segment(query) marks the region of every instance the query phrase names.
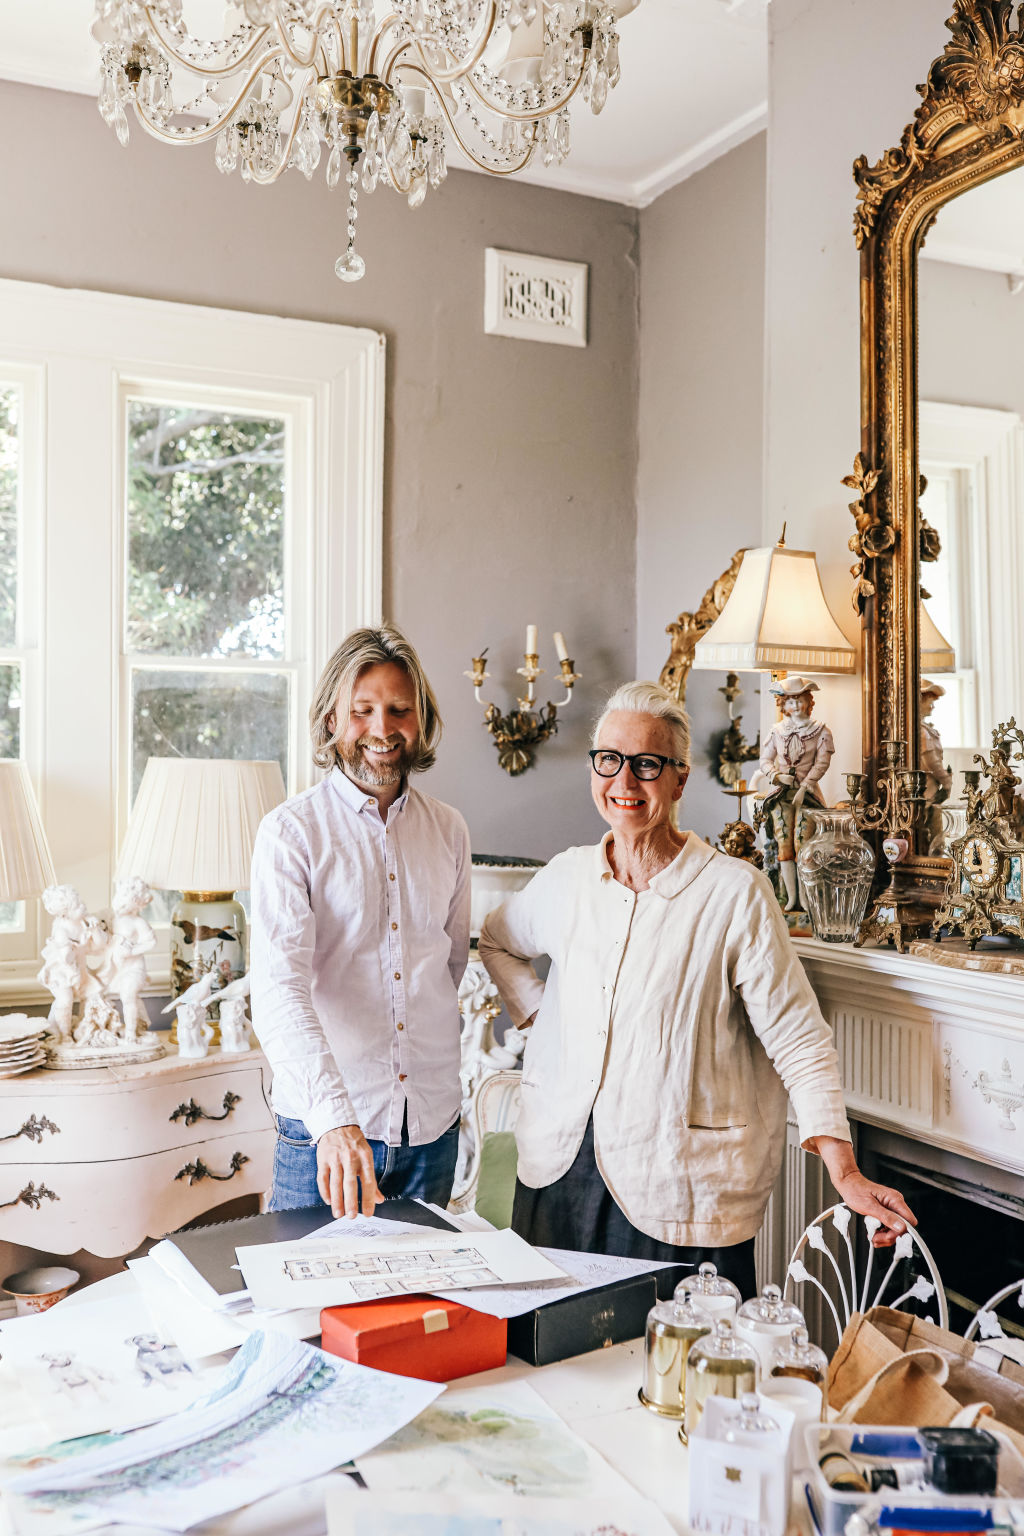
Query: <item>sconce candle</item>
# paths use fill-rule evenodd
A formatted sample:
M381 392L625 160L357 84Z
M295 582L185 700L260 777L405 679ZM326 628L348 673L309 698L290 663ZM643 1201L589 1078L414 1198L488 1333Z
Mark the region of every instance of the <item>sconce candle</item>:
M553 638L558 658L560 662L566 661L569 657L567 647L564 636L561 632L555 632Z
M480 690L488 674L485 669L486 647L478 657L473 657L471 670L463 674L471 680L477 701L485 706L484 724L494 738L500 765L512 776L518 776L533 764L533 749L557 731L557 711L569 702L574 684L581 678L574 670L574 661L568 656L562 634L555 636L560 658L560 678L566 689L565 698L554 703L549 702L540 714L534 712L536 678L544 671L538 666L538 626L530 624L527 628L527 650L522 667L516 673L526 679L525 695L517 699L518 708L503 715L497 706L482 699Z

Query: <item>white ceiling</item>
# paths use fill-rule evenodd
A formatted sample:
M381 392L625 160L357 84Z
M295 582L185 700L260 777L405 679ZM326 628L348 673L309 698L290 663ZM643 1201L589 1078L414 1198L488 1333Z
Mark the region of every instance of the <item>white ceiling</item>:
M582 102L573 115L573 151L562 168L528 172L523 179L641 206L760 129L766 121L767 59L766 0L644 0L621 24L622 80L597 119ZM0 0L0 78L96 95L98 52L90 33L94 10L92 0ZM185 1L185 18L191 18L197 0ZM209 10L211 0L198 0L199 8Z

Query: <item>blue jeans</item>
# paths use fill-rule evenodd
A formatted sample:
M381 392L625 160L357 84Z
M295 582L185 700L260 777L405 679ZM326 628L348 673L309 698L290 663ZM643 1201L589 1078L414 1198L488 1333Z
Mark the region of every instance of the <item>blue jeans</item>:
M414 1147L409 1145L407 1127L403 1124L401 1144L396 1146L374 1140L368 1140L373 1155L375 1175L380 1192L386 1199L402 1197L417 1198L445 1209L451 1196L458 1153L459 1125L457 1121L434 1142ZM316 1147L304 1123L299 1120L275 1115L278 1134L274 1157L272 1190L267 1209L271 1211L306 1208L325 1204L318 1189Z

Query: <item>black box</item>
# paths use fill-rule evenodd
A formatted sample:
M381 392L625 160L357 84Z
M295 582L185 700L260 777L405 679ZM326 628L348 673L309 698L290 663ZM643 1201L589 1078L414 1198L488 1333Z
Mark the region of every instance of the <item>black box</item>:
M508 1320L508 1351L532 1366L545 1365L644 1336L647 1316L657 1298L656 1271L620 1280L607 1286L567 1297ZM466 1304L473 1305L469 1291Z

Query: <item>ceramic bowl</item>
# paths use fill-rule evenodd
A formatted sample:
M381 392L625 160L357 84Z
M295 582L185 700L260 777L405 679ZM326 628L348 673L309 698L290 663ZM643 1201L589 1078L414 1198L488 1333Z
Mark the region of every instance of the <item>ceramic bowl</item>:
M79 1282L80 1274L69 1268L58 1266L45 1266L26 1270L7 1277L0 1286L0 1290L14 1297L18 1316L45 1311L66 1297L71 1288Z

